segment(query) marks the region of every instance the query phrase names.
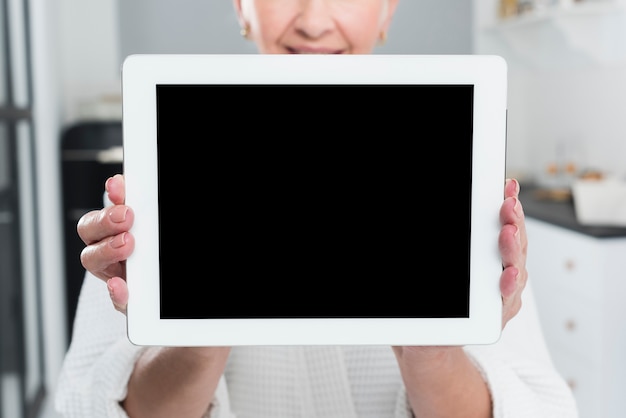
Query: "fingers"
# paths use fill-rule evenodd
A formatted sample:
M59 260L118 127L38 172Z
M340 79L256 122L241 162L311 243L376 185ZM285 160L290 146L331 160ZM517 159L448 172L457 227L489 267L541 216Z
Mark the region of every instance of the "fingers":
M503 327L514 317L518 314L522 306L522 293L525 286L525 281L520 279L521 274L519 270L515 268L509 268L503 270L501 277L500 285L502 296L503 305L502 316L502 325Z
M107 287L109 292L110 298L116 310L126 315L126 311L128 300L128 291L127 284L122 278L118 277L113 277L107 281Z
M127 231L104 239L100 241L87 246L82 251L80 257L83 267L98 277L106 281L111 278L117 276L125 278L125 261L132 253L135 244L133 235Z
M81 252L80 259L84 268L105 281L114 276L125 277L125 264L122 262L130 256L134 248L134 238L129 231L134 219L133 211L128 207L121 205L106 207L98 211L93 211L86 214L79 220L77 227L78 234L87 245Z
M125 183L122 175L118 174L107 179L105 183L106 196L111 204L100 210L95 210L87 213L81 217L77 224L77 232L79 236L86 245L80 256L83 267L96 276L106 282L111 300L116 310L125 314L128 300L128 289L125 281L126 273L126 259L131 255L135 244L133 235L129 232L134 220L134 214L131 208L125 205Z
M79 236L86 245L91 245L99 242L107 237L111 237L130 230L134 219L134 214L131 208L124 205L117 205L113 206L108 206L100 210L91 211L82 216L77 223L77 232Z
M505 189L505 199L501 207L500 212L501 229L499 239L499 247L503 263L503 267L515 266L519 268L525 267L527 250L527 237L525 225L525 217L522 204L518 197L519 190L519 186L516 180L508 180Z
M105 189L107 193L108 198L114 205L124 204L125 200L125 184L123 175L117 174L107 179L105 183Z
M518 181L515 179L506 179L505 184L505 198L510 197L517 197L520 189Z
M107 196L113 205L89 212L82 216L77 224L77 233L86 245L81 254L81 262L84 268L105 281L113 277L125 277L125 260L129 257L134 248L134 237L128 232L134 221L134 214L131 208L124 205L125 193L123 176L117 175L108 179L105 185L107 192Z
M500 282L500 288L503 300L503 326L520 311L522 301L521 297L527 281L528 275L526 268L527 240L524 212L518 197L519 191L519 183L513 179L507 179L505 186L505 198L500 211L501 230L499 237L499 248L502 260L503 269Z

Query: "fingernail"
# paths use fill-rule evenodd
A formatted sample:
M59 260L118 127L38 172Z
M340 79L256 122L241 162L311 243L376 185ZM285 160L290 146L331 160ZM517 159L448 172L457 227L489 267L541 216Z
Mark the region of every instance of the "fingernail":
M109 187L111 179L111 177L109 177L105 182L105 190L108 194L109 190Z
M517 216L521 216L521 205L519 199L516 197L514 197L515 201L514 208L513 208L515 213Z
M119 248L125 245L125 241L126 233L122 233L120 234L115 236L110 240L110 244L112 248Z
M510 183L514 183L515 185L515 194L518 195L520 190L520 186L518 181L516 179L512 178L507 178L505 181L505 187L508 188Z
M116 223L120 223L125 221L126 219L127 209L129 209L125 206L116 206L109 212L109 216L112 222Z
M112 296L113 292L113 288L111 284L111 279L108 279L106 283L108 291L109 291L110 296Z

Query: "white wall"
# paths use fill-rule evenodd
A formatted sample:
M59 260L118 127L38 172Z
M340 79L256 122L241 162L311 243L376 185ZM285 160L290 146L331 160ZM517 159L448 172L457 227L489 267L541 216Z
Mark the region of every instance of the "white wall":
M57 13L59 33L57 49L59 57L63 107L63 124L70 124L81 118L86 107L91 107L94 101L112 101L120 96L120 63L118 59L120 55L118 0L58 0L58 9Z

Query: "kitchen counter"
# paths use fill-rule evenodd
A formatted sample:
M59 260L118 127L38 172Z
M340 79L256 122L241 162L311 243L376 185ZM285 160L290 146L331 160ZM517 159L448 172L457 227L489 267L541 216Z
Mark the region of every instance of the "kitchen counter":
M544 193L540 193L541 189L532 184L521 184L519 197L524 209L525 215L529 217L556 225L597 238L605 238L626 237L626 227L592 226L581 225L577 220L573 200L569 197L558 199L553 199L546 197Z

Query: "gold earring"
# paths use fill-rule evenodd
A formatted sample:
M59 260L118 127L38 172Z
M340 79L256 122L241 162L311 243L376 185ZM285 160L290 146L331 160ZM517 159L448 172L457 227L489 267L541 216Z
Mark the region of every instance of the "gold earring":
M248 39L250 32L250 28L249 24L246 24L245 26L240 29L240 34L243 38Z
M387 34L384 30L380 32L379 37L378 45L381 46L385 44L387 40Z

